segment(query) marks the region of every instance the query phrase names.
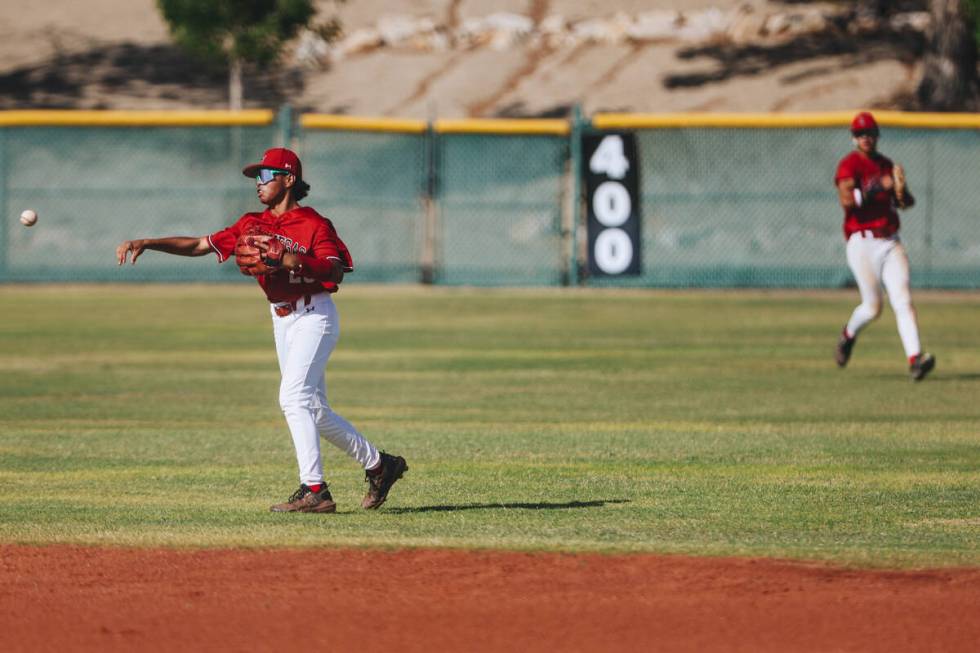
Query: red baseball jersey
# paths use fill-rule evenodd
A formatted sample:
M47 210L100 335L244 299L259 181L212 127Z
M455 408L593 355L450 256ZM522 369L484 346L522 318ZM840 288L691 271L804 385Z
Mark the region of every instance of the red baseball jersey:
M897 232L900 226L899 217L893 205L892 192L881 189L880 182L882 178L892 174L893 162L885 156L877 153L869 157L858 151L852 151L839 162L835 178L835 185L845 179L854 179L856 189L860 189L862 193L862 204L845 211L843 226L845 238L849 238L854 232L870 229L875 237L888 237Z
M322 259L337 259L343 264L345 273L353 271L353 262L346 246L338 235L331 221L308 207L298 207L277 217L267 209L261 213L246 213L234 224L207 237L221 263L232 257L240 234L256 226L273 235L284 244L287 251L305 254ZM332 293L338 291L338 284L297 276L285 269L273 274L256 277L270 302L281 302L294 301L306 295L326 291Z

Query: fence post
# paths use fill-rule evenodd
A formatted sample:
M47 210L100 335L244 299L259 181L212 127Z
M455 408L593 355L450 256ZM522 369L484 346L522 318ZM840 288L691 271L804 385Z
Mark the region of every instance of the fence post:
M420 282L424 284L433 284L435 280L436 259L437 221L438 167L439 163L437 154L438 142L438 137L431 119L424 134L425 177L422 202L424 210L422 230L422 239L420 257Z
M12 216L8 215L9 209L8 203L7 148L9 128L0 127L0 214L3 218L0 222L0 280L5 280L8 276L8 259L10 220Z
M569 133L569 173L572 189L564 224L567 268L567 285L577 286L581 283L579 271L579 260L578 256L579 248L578 238L581 210L581 152L582 130L584 121L580 105L576 103L573 108Z
M279 134L283 148L284 147L295 150L297 149L296 144L292 141L296 135L293 128L292 109L291 104L282 104L279 109L277 119Z
M924 225L925 231L924 238L925 260L923 266L925 270L927 279L931 279L933 263L933 218L934 196L934 181L935 161L934 148L935 138L930 134L927 141L927 159L926 182L924 191L925 207ZM926 286L933 285L927 282Z

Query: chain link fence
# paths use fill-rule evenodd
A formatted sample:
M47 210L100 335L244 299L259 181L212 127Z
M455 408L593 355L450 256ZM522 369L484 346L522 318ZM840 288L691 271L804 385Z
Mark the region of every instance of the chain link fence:
M303 203L331 219L353 255L356 279L374 282L415 282L420 280L425 223L428 141L423 133L327 130L307 129L302 132L298 150L311 191Z
M436 194L438 213L435 282L451 284L492 285L559 285L565 268L563 262L562 197L565 165L568 159L567 137L543 135L477 134L440 134L437 139L438 167Z
M853 147L847 129L837 128L768 129L698 128L645 129L638 132L643 214L643 274L634 278L592 280L596 284L684 287L840 287L852 279L845 263L842 218L833 181L837 162ZM923 287L980 288L980 170L980 130L884 129L879 148L889 157L905 166L918 205L901 213L902 227L900 234L910 254L913 285Z
M152 253L141 258L138 266L121 275L114 260L115 247L124 239L174 235L201 236L234 222L243 213L254 208L254 190L240 170L277 139L278 128L270 122L263 126L22 126L0 128L0 205L5 219L0 237L0 281L230 280L241 276L235 266L217 266L214 258L175 260ZM30 207L39 214L38 225L26 229L18 223L19 212Z
M300 119L297 126L268 112L263 119L234 124L209 119L193 125L173 121L57 126L0 121L0 203L4 218L0 236L0 281L245 281L233 265L217 265L212 257L179 260L151 252L122 275L114 261L115 246L125 238L207 234L235 221L243 212L259 210L252 184L239 171L267 148L290 143L299 151L312 192L305 202L333 220L354 255L356 281L484 285L603 285L660 287L839 287L849 283L833 175L837 161L852 147L846 126L637 126L642 210L642 271L640 276L594 279L583 276L584 232L575 178L581 166L574 143L593 124L549 120L542 128L472 122L466 124ZM919 205L903 214L902 237L910 252L915 287L980 288L980 124L963 129L884 125L880 149L905 166ZM39 224L28 230L16 221L25 207L38 211Z

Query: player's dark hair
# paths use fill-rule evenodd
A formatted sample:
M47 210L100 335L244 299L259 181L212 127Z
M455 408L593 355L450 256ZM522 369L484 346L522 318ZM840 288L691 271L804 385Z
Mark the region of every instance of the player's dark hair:
M303 180L297 179L295 184L293 187L293 198L297 201L301 200L307 196L310 189L310 185Z

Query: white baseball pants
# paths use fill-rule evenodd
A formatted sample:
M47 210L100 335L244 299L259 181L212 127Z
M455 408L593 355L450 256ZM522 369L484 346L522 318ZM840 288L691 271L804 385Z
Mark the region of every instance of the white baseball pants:
M907 358L920 353L920 342L916 313L911 301L908 257L904 246L896 235L886 238L875 238L868 232L856 232L849 237L846 248L847 261L857 283L861 298L861 304L855 308L846 326L848 334L854 337L866 326L880 315L882 308L882 284L886 290L895 315L899 334Z
M339 325L337 309L329 294L325 292L311 296L308 304L301 298L297 303L297 309L289 315L280 318L271 307L277 354L282 377L279 396L279 401L294 443L301 483L309 485L323 482L324 478L319 436L324 438L348 454L366 469L376 466L380 459L378 449L367 440L345 419L331 410L326 399L325 367L339 339Z

